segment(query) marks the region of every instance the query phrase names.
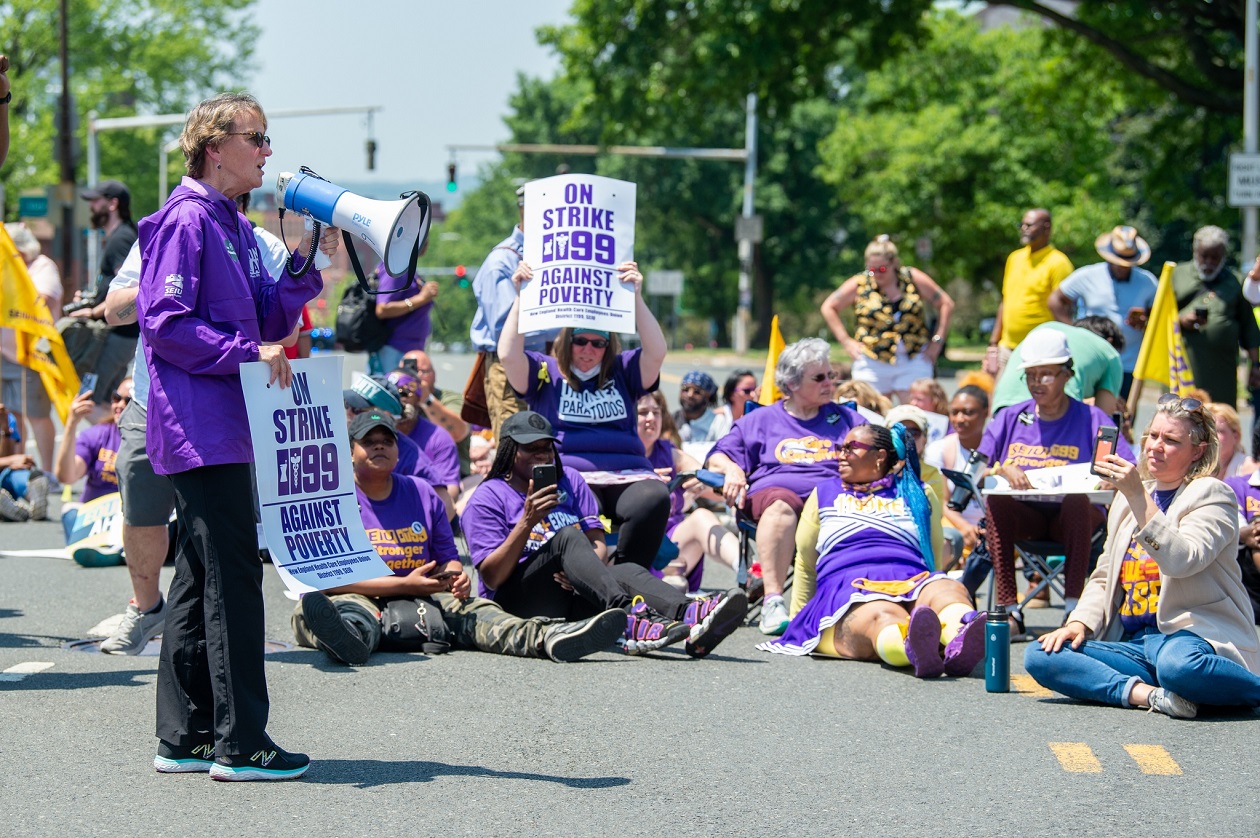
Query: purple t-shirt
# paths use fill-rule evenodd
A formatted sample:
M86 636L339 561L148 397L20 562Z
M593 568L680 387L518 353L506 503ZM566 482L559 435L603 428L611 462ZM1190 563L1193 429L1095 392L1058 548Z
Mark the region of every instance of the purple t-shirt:
M431 486L438 485L450 485L446 482L440 482L432 466L422 455L420 446L405 434L401 434L396 437L399 456L393 471L395 475L418 477L426 482Z
M1068 408L1062 417L1052 421L1037 419L1035 400L1030 399L1005 408L988 424L978 449L994 465L1014 465L1026 470L1088 462L1092 458L1095 437L1099 427L1116 427L1104 411L1071 398ZM1117 441L1117 455L1131 462L1135 461L1134 453L1122 435Z
M496 549L507 541L515 524L524 514L525 498L503 478L485 480L475 489L460 517L461 527L467 540L472 562L476 567ZM566 465L559 483L560 502L531 532L518 563L525 561L564 527L577 526L584 532L604 529L598 517L597 501L578 471ZM483 577L479 574L479 595L493 600L495 591L487 587Z
M399 317L384 321L392 327L387 344L403 352L419 349L425 349L431 330L431 312L434 302L430 301ZM418 275L415 282L395 291L388 291L377 296L375 301L382 303L401 301L414 297L425 281ZM385 274L383 262L377 269L378 288L389 289L397 288L406 281L406 277L393 277Z
M529 389L522 396L529 408L548 418L555 430L565 462L582 471L604 470L649 469L650 465L637 432L637 403L639 398L658 389L659 378L648 387L643 384L640 373L640 349L622 352L612 367L612 378L603 389L596 390L596 380L585 382L580 390L575 391L561 374L558 363L553 357L534 352L525 352L529 362Z
M90 426L75 438L75 456L82 458L87 465L86 481L80 501L85 503L103 495L119 491L115 463L121 440L117 424L112 421Z
M772 405L752 410L735 422L730 432L717 442L710 453L723 453L746 473L750 492L776 487L786 488L804 498L823 481L838 477L838 454L840 445L853 427L868 424L865 418L848 406L832 403L824 404L813 419L804 422L788 413L781 401Z
M449 433L423 416L418 416L415 426L407 436L414 441L430 462L427 469L435 479L435 485L455 485L460 483L460 471L457 445Z
M443 502L429 486L417 478L394 475L392 492L384 501L372 501L356 486L356 493L362 517L369 539L395 576L405 576L430 561L436 561L438 570L459 557Z
M1248 521L1260 514L1260 486L1251 485L1251 475L1226 478L1224 482L1234 491L1238 500L1238 504L1244 519Z

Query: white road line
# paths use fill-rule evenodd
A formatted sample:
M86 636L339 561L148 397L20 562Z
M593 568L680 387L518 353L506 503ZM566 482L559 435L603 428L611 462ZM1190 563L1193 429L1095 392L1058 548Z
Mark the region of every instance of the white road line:
M55 663L49 662L28 661L14 665L0 673L0 681L5 682L10 682L21 681L29 675L45 671L53 667Z

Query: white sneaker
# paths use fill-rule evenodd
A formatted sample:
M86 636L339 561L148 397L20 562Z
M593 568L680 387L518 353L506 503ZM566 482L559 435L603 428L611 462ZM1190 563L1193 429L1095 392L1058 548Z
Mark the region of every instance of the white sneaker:
M122 620L115 633L100 644L101 651L109 654L134 656L144 650L150 640L163 632L167 604L162 598L157 611L150 613L142 613L134 601L129 602Z
M30 519L30 513L29 509L13 497L12 493L0 488L0 519L12 522L24 522Z
M783 634L790 621L787 605L783 599L779 598L763 604L762 610L760 615L759 628L763 634L771 636L779 636Z
M1196 718L1198 705L1164 688L1156 688L1150 694L1148 700L1149 705L1148 712L1158 712L1174 718L1187 719Z

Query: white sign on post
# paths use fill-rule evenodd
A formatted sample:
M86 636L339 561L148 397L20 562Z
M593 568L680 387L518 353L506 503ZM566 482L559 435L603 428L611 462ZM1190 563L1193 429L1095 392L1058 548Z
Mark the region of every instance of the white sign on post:
M1248 154L1236 153L1229 156L1229 174L1228 205L1232 207L1260 207L1260 154Z
M292 361L293 381L288 389L269 384L271 366L261 362L241 364L240 371L254 449L257 486L264 534L275 568L290 591L298 594L391 575L369 540L358 509L341 388L341 357L329 355Z
M568 326L626 333L636 332L634 290L618 281L618 265L633 258L636 199L636 184L593 175L569 174L533 181L525 185L525 260L533 270L533 279L521 288L520 331L526 333Z

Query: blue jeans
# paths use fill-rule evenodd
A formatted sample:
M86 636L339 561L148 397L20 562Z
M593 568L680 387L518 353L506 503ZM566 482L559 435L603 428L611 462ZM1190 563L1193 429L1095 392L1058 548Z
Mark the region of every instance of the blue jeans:
M1024 667L1041 685L1073 698L1124 707L1129 706L1128 697L1136 682L1164 688L1196 704L1260 707L1260 678L1232 660L1217 654L1209 643L1194 633L1184 630L1165 636L1156 629L1148 629L1143 633L1118 642L1086 641L1078 651L1066 643L1059 652L1047 653L1035 642L1026 649Z

